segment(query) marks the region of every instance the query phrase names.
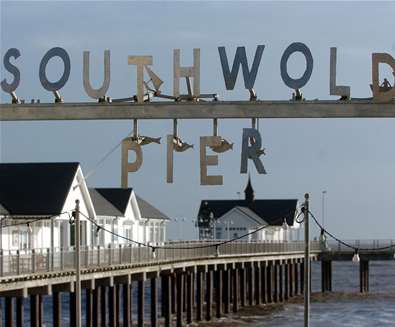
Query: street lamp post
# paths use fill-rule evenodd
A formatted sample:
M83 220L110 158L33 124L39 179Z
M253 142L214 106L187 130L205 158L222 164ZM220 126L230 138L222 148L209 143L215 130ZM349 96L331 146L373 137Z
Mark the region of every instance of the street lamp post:
M76 292L75 296L76 296L75 306L76 314L75 313L76 321L76 327L81 327L81 281L80 274L81 270L80 263L80 222L79 201L77 198L76 202L75 213L75 245L76 273Z
M326 189L325 191L324 189L322 192L322 225L324 228L325 224L325 197L327 193Z
M309 327L310 325L309 320L310 322L310 251L309 228L309 194L307 193L305 194L304 215L304 232L305 242L304 265L304 327Z

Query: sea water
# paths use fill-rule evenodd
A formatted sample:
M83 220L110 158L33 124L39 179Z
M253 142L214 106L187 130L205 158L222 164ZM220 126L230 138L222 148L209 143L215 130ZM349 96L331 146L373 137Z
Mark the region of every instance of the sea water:
M395 261L370 261L370 291L368 295L359 295L359 265L351 262L333 262L332 271L332 282L333 294L326 296L319 296L321 282L320 262L312 263L312 288L314 293L311 305L311 327L321 327L344 326L352 327L395 326ZM271 313L256 317L255 322L250 326L259 327L282 327L303 326L304 312L303 304L290 303L284 305L282 310L276 310ZM50 297L44 297L44 326L52 326L52 301ZM62 294L62 326L69 326L69 298L68 294ZM145 316L149 318L149 289L148 286L145 290ZM133 293L133 315L136 319L137 290L134 286ZM29 300L25 299L25 322L29 324ZM84 310L82 316L83 320L85 316ZM83 293L82 304L85 300Z

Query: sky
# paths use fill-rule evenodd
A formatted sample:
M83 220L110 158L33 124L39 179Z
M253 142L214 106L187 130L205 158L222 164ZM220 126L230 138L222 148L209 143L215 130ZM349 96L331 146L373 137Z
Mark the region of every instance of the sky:
M135 95L135 68L127 63L127 55L153 55L153 69L164 81L161 91L172 95L173 49L180 48L182 65L191 65L193 48L201 48L201 93L219 93L220 100L249 100L240 73L234 91L226 91L217 48L225 45L230 62L233 58L237 46L245 46L250 64L258 44L266 45L254 87L260 100L288 100L293 92L281 81L280 60L285 49L293 42L304 42L310 49L314 59L314 69L309 82L301 89L306 99L337 99L329 94L329 47L338 47L337 79L339 84L351 86L351 97L371 97L371 53L385 52L395 56L394 22L395 2L265 2L231 1L180 2L82 1L77 2L1 1L1 36L0 53L1 59L9 48L16 47L22 52L17 64L21 72L21 82L16 92L22 100L39 99L43 102L53 102L53 96L40 85L38 74L40 60L51 47L62 46L71 56L71 74L66 86L59 91L67 103L93 101L85 94L82 83L82 56L84 49L91 52L91 78L93 86L99 86L102 80L103 50L111 49L111 84L107 95L115 99ZM256 198L298 198L301 202L306 191L310 194L312 211L321 221L323 190L327 191L325 198L325 227L343 239L395 239L395 149L392 143L395 133L395 121L391 119L349 119L261 119L259 126L266 154L263 160L267 175L259 175L250 163L249 168ZM233 150L220 155L218 167L209 167L209 174L223 174L225 183L221 186L200 186L199 165L199 137L212 134L211 120L179 121L179 134L186 142L195 144L194 149L175 155L174 184L166 184L166 143L144 146L144 163L139 171L130 175L129 182L137 193L172 218L178 218L169 228L169 239L196 237L193 225L201 199L237 199L246 185L247 175L239 173L240 165L242 129L251 126L250 120L219 120L219 135L235 143ZM0 122L0 162L15 162L79 161L85 174L93 172L87 180L89 187L120 187L120 148L98 167L99 160L132 131L133 121L113 121ZM141 134L164 139L172 130L172 121L150 120L139 123ZM289 74L295 78L304 73L305 61L302 55L296 53L288 61ZM48 65L48 78L55 81L62 72L62 64L56 57ZM381 76L393 81L390 68L380 67ZM2 103L10 103L10 97L0 90ZM1 79L11 77L1 64Z

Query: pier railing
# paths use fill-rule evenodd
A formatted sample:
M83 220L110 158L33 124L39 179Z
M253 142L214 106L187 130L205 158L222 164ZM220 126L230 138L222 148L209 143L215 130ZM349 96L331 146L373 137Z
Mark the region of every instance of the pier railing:
M82 269L129 264L144 265L157 264L175 261L203 259L214 257L291 253L304 251L304 242L299 241L285 242L261 241L253 242L239 241L215 246L216 241L189 241L187 242L169 242L158 245L154 248L141 246L123 245L103 247L97 246L93 247L87 246L81 247L80 258ZM52 252L50 248L42 249L4 251L0 249L0 277L7 276L15 276L41 272L52 272L75 269L75 254L74 247L69 248L55 248ZM317 252L321 250L319 242L312 241L310 250Z
M373 240L344 240L343 242L355 248L359 249L360 252L363 252L365 248L372 251L379 251L379 250L383 251L394 252L395 248L395 240L389 239L375 239L377 240L371 239ZM346 252L352 252L354 249L339 242L334 241L326 242L327 246L325 250L327 251Z

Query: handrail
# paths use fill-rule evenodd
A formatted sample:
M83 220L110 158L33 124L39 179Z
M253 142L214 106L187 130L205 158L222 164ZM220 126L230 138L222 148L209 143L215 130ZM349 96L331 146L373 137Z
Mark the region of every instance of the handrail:
M131 264L135 263L146 264L167 262L177 260L188 260L211 257L238 255L246 255L277 254L303 252L304 248L304 242L298 241L281 242L273 241L258 241L256 242L240 241L224 244L217 247L203 247L199 248L200 245L215 243L215 241L180 241L178 242L169 242L163 243L164 248L159 247L154 250L148 247L134 246L127 244L104 247L96 246L92 247L88 246L81 247L80 258L82 269L97 267L106 267L121 264ZM53 252L48 248L42 249L7 251L0 250L0 277L7 276L14 276L23 275L40 272L55 272L67 269L73 269L75 266L75 257L74 248L55 248ZM316 241L312 241L311 248L313 252L320 252L320 243Z

